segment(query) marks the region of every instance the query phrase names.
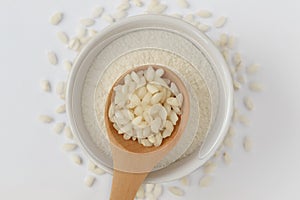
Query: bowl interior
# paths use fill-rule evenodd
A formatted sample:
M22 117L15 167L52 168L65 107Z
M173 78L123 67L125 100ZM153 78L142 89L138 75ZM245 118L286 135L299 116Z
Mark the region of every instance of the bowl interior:
M231 78L225 61L220 53L210 40L205 35L189 24L174 18L163 16L145 15L128 18L113 25L103 31L90 42L79 54L74 64L67 87L67 111L70 121L71 127L83 150L89 158L109 172L112 173L112 160L103 150L99 149L89 134L89 128L100 128L94 127L97 122L96 117L85 120L83 117L86 111L81 109L84 107L87 109L94 110L94 98L83 101L81 97L85 94L94 94L96 86L84 88L84 84L88 78L89 74L98 74L102 75L104 71L96 71L107 66L101 66L97 68L92 68L93 64L99 53L105 48L109 52L109 44L126 34L146 30L150 30L154 31L161 30L179 35L187 39L192 45L188 47L184 46L177 47L182 53L187 52L193 48L201 52L206 61L200 61L189 54L184 57L194 66L201 66L197 68L203 79L209 91L209 99L211 106L210 117L210 121L205 140L199 148L191 154L159 170L150 173L146 181L153 182L158 182L167 181L179 178L193 171L199 167L211 157L222 141L228 128L230 122L232 111L232 89ZM114 55L106 54L104 50L102 59L108 66L115 55L123 56L126 53L121 51ZM148 48L153 47L150 37L148 41L138 41L141 45L145 44ZM172 44L167 43L158 48L165 50L170 46L176 46L176 43ZM111 86L103 86L97 89L103 91L107 90ZM194 128L202 125L192 120L191 124L195 124ZM197 108L193 109L196 114L198 112ZM125 47L130 48L130 43ZM136 46L133 50L139 49ZM188 83L190 80L183 80ZM98 82L97 78L94 82Z

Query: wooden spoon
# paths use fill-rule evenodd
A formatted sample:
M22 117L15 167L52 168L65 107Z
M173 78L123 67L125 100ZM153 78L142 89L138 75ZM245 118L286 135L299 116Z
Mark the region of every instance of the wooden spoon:
M110 200L132 200L135 198L137 191L145 179L148 174L160 160L166 156L178 142L186 126L189 114L189 96L184 84L178 76L168 68L159 66L152 66L154 69L161 68L165 71L163 77L167 78L176 84L183 97L182 114L179 118L170 137L164 138L160 147L145 147L136 141L128 140L124 140L123 136L117 132L108 116L108 112L114 93L112 89L111 89L106 102L105 109L105 115L104 117L107 131L111 146L114 167L113 178ZM141 66L128 71L119 78L114 84L112 88L119 84L123 84L125 76L133 71L138 71L147 69L150 66Z

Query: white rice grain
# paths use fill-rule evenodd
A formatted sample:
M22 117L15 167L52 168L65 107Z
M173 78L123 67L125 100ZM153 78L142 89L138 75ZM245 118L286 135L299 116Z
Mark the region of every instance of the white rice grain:
M56 88L56 94L60 96L60 95L64 94L66 87L66 83L63 81L61 81L57 83Z
M95 169L91 170L94 174L98 175L102 175L106 173L102 168L96 167Z
M196 12L196 16L197 15L202 18L208 18L212 16L212 12L208 10L203 10L205 9L201 10L200 10Z
M125 1L121 2L121 4L117 6L117 10L120 11L127 11L130 7L130 3L128 1Z
M91 18L95 19L101 17L102 13L103 15L104 9L102 6L97 6L95 7L94 7L91 14Z
M258 64L253 64L251 65L246 68L246 70L247 74L251 75L255 74L259 71L260 67Z
M59 64L58 63L57 55L52 51L49 51L47 54L48 59L50 64L55 65Z
M224 152L223 155L223 160L226 165L227 165L231 164L232 160L230 155L226 152Z
M65 143L64 145L63 143L62 149L67 152L75 150L78 146L77 144L73 143Z
M84 19L80 19L81 26L82 25L86 27L89 27L95 24L95 20L90 18L82 18Z
M92 171L98 167L94 164L95 163L89 160L87 166L88 170L91 171Z
M51 92L51 85L49 81L47 80L42 80L40 83L40 85L43 91L47 92Z
M59 106L58 106L55 111L56 113L61 114L66 112L66 106L67 105L63 104Z
M62 31L58 31L57 34L56 33L58 39L64 44L68 44L69 40L69 39L68 35L64 32Z
M66 126L64 130L64 135L65 133L66 138L71 139L73 139L73 134L69 126Z
M177 5L181 8L188 8L190 6L188 2L186 1L188 0L176 0Z
M203 168L203 172L206 174L210 174L214 172L215 171L217 166L216 167L216 163L210 161L206 163Z
M145 192L144 187L145 186L141 185L136 194L136 198L140 199L144 199L145 197Z
M71 154L71 159L75 164L80 165L82 164L82 159L79 155L73 154L72 156Z
M102 19L109 23L110 24L114 23L115 21L115 19L110 15L105 13L105 14L102 15Z
M247 96L246 95L243 99L244 106L250 111L254 109L254 104L251 98Z
M71 71L72 67L72 62L68 60L64 60L63 62L63 66L66 71L69 72Z
M53 14L50 18L49 22L53 25L57 25L62 21L63 17L63 13L59 12L57 12Z
M94 177L90 175L89 175L85 177L84 182L87 187L92 187L95 181L95 177Z
M155 184L154 184L148 183L150 184L145 184L145 191L148 193L152 192L154 188Z
M219 17L214 23L214 25L216 28L220 28L224 26L227 20L227 18L223 16Z
M190 184L190 182L188 176L186 176L180 179L180 183L184 186L189 186Z
M53 130L56 134L60 134L63 130L65 126L65 123L64 122L61 122L57 123L54 125Z
M176 186L170 186L172 187L168 187L169 193L170 191L173 195L178 196L183 196L184 195L184 191L180 188Z
M163 190L163 186L160 184L155 184L154 188L152 194L153 192L154 197L158 198L159 197L162 195Z
M72 50L77 51L80 49L81 43L79 39L75 37L76 38L72 38L69 42L68 44L68 48Z
M212 183L213 179L211 176L206 175L204 176L203 176L199 182L199 186L202 187L207 187Z
M51 117L47 115L40 115L39 117L39 121L41 121L43 123L50 123L54 121L55 120Z
M248 86L250 90L255 92L259 92L263 90L263 87L260 83L256 82L250 82Z
M252 149L252 140L247 136L245 136L243 141L243 145L244 149L246 152L250 152Z
M197 28L202 32L206 32L210 30L210 26L202 23L198 24Z
M238 117L239 122L244 125L247 126L249 126L250 122L250 121L247 117L247 116L240 114Z
M137 7L143 7L144 5L143 1L141 0L132 0L133 4Z

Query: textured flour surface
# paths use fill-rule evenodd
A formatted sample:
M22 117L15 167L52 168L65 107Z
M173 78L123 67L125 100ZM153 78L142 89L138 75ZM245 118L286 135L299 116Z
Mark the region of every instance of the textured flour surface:
M129 69L138 66L152 64L170 67L176 71L185 82L189 84L191 92L195 95L194 103L199 110L191 117L191 121L187 128L187 131L196 131L196 135L190 147L187 149L182 157L186 156L198 149L207 133L215 111L212 108L211 103L216 104L210 96L213 96L214 91L209 91L207 86L218 87L208 82L213 82L213 80L208 78L204 79L203 77L213 77L210 64L205 57L191 42L176 34L165 31L155 30L142 30L127 34L120 38L115 40L98 54L87 75L83 91L82 108L85 123L89 133L101 152L105 154L110 158L111 154L108 140L106 134L103 118L104 114L104 106L108 92L117 78ZM164 167L174 162L177 158L174 151L158 164L158 168ZM95 117L95 109L97 113ZM200 117L194 116L198 114Z

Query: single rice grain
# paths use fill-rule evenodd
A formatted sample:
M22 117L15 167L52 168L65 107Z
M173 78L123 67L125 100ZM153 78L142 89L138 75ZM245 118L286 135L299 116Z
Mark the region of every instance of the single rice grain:
M227 18L223 16L219 17L214 23L214 25L216 28L220 28L224 26L227 20Z
M251 91L257 92L261 92L263 89L263 88L262 84L261 84L257 82L250 82L248 86Z
M103 15L104 9L102 6L97 6L95 7L94 7L91 14L91 18L95 19L101 17L102 13Z
M186 176L180 179L180 183L184 186L189 186L190 184L188 176Z
M39 121L43 122L44 123L50 123L54 121L55 120L51 117L47 115L40 115L39 117Z
M61 122L57 123L54 125L53 130L56 134L60 134L63 130L65 126L65 123L64 122Z
M71 159L75 164L80 165L82 164L82 159L79 155L73 154L72 156L71 154Z
M88 27L91 26L95 24L95 20L90 18L84 18L80 20L81 25L86 26L84 27Z
M94 177L90 175L89 175L85 177L84 182L87 187L92 187L95 181L95 177Z
M67 152L75 150L78 146L77 144L73 143L66 143L62 145L62 149Z
M64 130L64 135L65 133L66 138L71 139L73 139L73 134L70 127L68 126L66 126Z
M57 55L52 51L49 51L47 54L48 59L50 64L55 65L59 64L58 63Z
M69 40L69 39L68 35L64 32L62 31L58 31L57 34L56 33L58 39L64 44L68 44Z
M43 91L47 92L51 92L51 85L49 81L47 80L42 80L40 83L40 85Z
M189 4L187 0L176 0L177 5L181 8L188 8L189 6Z
M254 109L254 104L251 98L247 96L246 95L243 99L244 106L250 111Z
M62 21L63 17L63 13L59 12L57 12L53 14L50 18L49 22L53 25L57 25Z
M243 145L244 149L246 152L250 152L252 149L252 140L247 136L245 136L243 141Z
M184 195L184 191L180 188L176 186L170 186L172 187L168 187L169 193L170 191L173 195L178 196L183 196Z
M55 111L56 113L61 114L66 112L66 106L67 105L63 104L59 106L58 106Z
M231 164L232 160L230 155L226 152L224 152L223 155L223 160L226 165L227 165Z
M196 14L197 15L202 18L208 18L212 16L212 12L211 11L202 9L202 10L197 11Z
M202 177L199 182L199 186L202 187L207 187L212 183L213 179L211 176L206 175Z

